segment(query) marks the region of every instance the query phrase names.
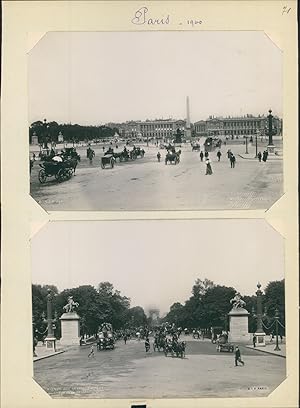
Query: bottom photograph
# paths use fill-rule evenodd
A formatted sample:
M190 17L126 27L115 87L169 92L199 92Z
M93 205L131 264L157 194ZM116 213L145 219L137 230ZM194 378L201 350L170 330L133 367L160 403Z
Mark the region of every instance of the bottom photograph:
M206 220L82 221L50 222L31 239L33 368L34 380L53 398L146 398L266 397L281 384L286 376L284 241L281 235L263 220L204 219Z

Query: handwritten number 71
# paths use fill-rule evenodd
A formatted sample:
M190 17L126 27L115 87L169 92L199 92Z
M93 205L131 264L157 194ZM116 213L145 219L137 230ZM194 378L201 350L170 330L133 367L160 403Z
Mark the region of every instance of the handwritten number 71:
M289 8L286 6L284 6L282 12L282 16L284 14L288 14L291 10L291 8Z

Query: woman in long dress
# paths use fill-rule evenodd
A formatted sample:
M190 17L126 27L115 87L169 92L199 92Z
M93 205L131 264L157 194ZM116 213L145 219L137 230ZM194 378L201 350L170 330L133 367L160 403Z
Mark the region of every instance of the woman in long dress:
M213 174L212 170L211 163L210 159L207 156L206 163L206 175L211 175Z

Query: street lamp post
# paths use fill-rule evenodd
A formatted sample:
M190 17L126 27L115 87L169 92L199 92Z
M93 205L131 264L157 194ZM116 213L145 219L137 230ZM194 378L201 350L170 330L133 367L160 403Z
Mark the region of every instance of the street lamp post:
M54 335L54 330L53 326L54 320L52 317L52 307L53 297L54 297L52 292L49 288L48 290L47 301L47 336L45 339L46 344L46 348L52 348L55 352L56 350L56 339Z
M256 129L255 136L255 145L256 151L255 158L259 157L258 156L258 145L257 141L258 142L257 138L258 138L259 131L257 130Z
M273 143L273 135L277 134L276 133L275 127L273 130L273 118L272 111L270 108L268 118L268 129L267 133L268 137L268 144L267 148L269 153L274 153L275 147Z
M245 154L248 154L248 136L245 136L246 142L246 149Z
M279 313L278 308L276 308L275 313L275 321L276 337L276 345L274 349L274 351L280 351L280 349L278 343L278 327L279 317Z
M263 329L262 314L262 295L263 293L260 288L261 288L261 284L258 282L257 286L258 290L256 291L257 299L257 327L256 332L255 334L257 338L257 342L259 346L265 346L265 333Z

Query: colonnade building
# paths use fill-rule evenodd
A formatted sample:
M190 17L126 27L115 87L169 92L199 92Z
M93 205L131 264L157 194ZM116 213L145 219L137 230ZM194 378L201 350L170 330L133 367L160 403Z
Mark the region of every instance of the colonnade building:
M184 132L186 125L186 120L162 119L156 119L158 120L134 121L129 121L125 123L120 124L114 123L109 123L105 125L112 127L118 127L121 137L128 139L133 138L145 138L166 139L173 138L179 128L181 132Z
M264 135L268 127L268 117L263 115L256 116L250 115L238 117L215 117L211 116L206 120L202 120L194 123L195 136L238 136L253 135L258 134ZM275 116L273 118L273 125L277 131L277 135L282 135L282 119Z
M251 135L253 136L257 134L264 135L268 128L268 117L263 115L254 116L248 115L237 117L215 117L211 116L206 120L200 120L191 125L192 135L195 137L205 136L206 137L210 136L231 137ZM178 128L184 134L187 128L187 120L163 119L156 120L136 121L130 121L123 123L108 123L107 126L118 128L120 135L126 139L139 138L170 139L174 137ZM282 136L282 120L276 116L273 117L273 127L276 128L277 135Z

